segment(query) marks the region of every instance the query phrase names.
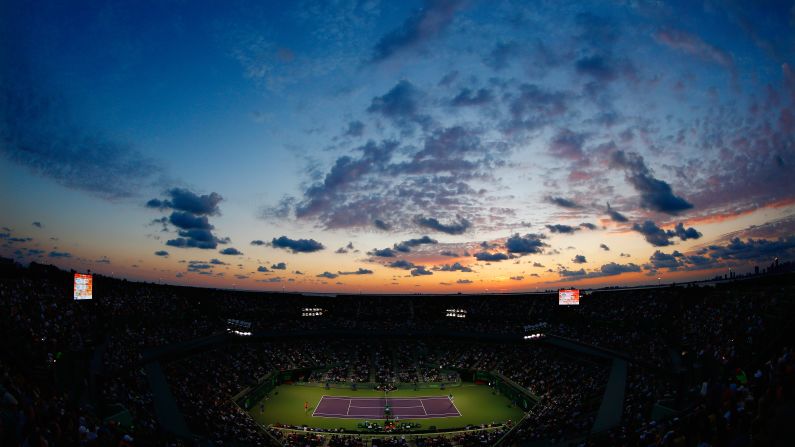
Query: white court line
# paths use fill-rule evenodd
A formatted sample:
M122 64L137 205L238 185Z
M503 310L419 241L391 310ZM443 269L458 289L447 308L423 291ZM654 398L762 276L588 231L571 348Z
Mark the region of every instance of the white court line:
M315 407L311 416L311 417L315 417L315 413L316 413L318 408L320 407L321 403L326 396L322 396L320 400L316 406Z
M370 397L348 396L333 396L323 395L322 397L326 399L344 399L367 400L383 400L386 398L380 397ZM446 396L430 396L428 397L389 397L388 400L421 400L446 399L450 399Z
M420 398L420 402L423 409L423 411L427 417L428 414L427 411L424 406L423 400L421 399Z
M418 406L414 405L416 406L402 406L400 407L390 406L391 409L396 409L417 408L425 408L422 406ZM360 406L356 405L358 406L351 406L351 408L364 408L362 409L374 408L378 409L380 408L384 408L384 406Z
M347 419L364 418L374 420L385 420L386 418L379 415L366 414L358 415L359 414L346 415L321 413L313 415L313 417L340 419ZM407 418L425 419L436 418L442 418L459 417L459 414L447 413L438 413L440 414L419 415L411 416L409 415L403 416Z
M351 406L352 400L349 400L348 403L348 407L346 411L346 415L349 415L350 410Z
M453 400L450 401L453 407L459 415L459 416L463 416L463 415L460 411L455 404Z

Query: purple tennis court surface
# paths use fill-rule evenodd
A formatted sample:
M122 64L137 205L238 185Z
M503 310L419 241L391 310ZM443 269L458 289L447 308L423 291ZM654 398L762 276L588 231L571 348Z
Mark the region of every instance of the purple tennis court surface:
M452 417L462 416L452 401L447 397L388 398L372 397L336 397L323 395L312 415L314 417L353 418L362 419L385 419L385 407L388 402L391 412L391 417L397 417L403 419L414 419Z

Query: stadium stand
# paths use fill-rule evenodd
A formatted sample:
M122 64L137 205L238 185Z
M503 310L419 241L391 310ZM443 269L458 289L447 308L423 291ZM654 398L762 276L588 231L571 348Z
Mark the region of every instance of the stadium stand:
M794 288L793 274L784 271L726 282L630 290L605 290L583 296L579 307L558 308L555 294L512 296L358 296L312 297L166 286L95 277L95 300L80 302L71 301L71 273L36 264L25 267L3 261L0 273L0 375L0 444L7 446L245 445L322 446L394 445L419 446L548 445L617 446L736 446L791 445L795 428L795 360L791 343ZM538 398L538 403L517 424L471 428L461 433L391 433L375 438L307 427L261 427L231 399L272 371L302 371L301 380L318 384L456 382L468 371L490 371L513 382ZM629 364L619 424L599 433L592 430L611 372L610 359L621 359ZM161 363L169 388L193 435L174 434L164 422L145 365ZM231 318L253 322L253 337L228 336L225 322ZM543 323L546 339L536 342L522 341L525 326ZM466 319L443 319L443 311L450 305L469 310ZM329 309L321 318L301 318L301 308L314 306ZM582 349L566 348L568 342Z

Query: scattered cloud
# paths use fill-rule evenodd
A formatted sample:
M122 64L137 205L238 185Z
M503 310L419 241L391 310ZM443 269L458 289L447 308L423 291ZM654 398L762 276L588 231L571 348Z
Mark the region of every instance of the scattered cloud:
M237 249L232 247L228 247L219 251L220 254L227 255L242 255L244 254Z
M472 272L473 270L469 267L465 266L458 262L451 264L442 264L444 265L434 267L434 270L442 271L447 272L457 271L464 272Z
M400 252L410 252L412 247L416 247L416 246L429 244L431 245L439 243L437 240L433 239L426 235L420 238L415 238L400 242L394 245L394 249Z
M697 239L701 237L701 233L692 227L684 228L683 223L677 224L674 230L664 230L651 221L646 220L641 224L634 224L632 229L642 234L648 243L654 246L660 247L664 246L673 245L671 238L678 237L682 240Z
M553 225L546 225L547 228L553 233L570 234L575 232L580 228L567 225L559 224L555 224Z
M546 202L565 208L572 209L579 209L583 207L574 201L566 198L560 197L547 196L545 199Z
M313 239L292 239L285 236L281 236L278 238L273 238L270 245L275 248L280 248L292 251L294 253L310 253L322 250L325 248L323 244Z
M618 150L611 153L610 162L611 167L624 169L626 179L640 195L640 203L641 207L655 211L674 215L694 207L686 200L674 194L671 187L667 182L657 179L646 165L643 157L636 153Z
M471 226L471 222L459 216L458 216L456 221L446 224L441 223L438 219L419 216L416 221L419 226L431 229L440 232L453 235L459 235L465 233Z
M449 26L455 14L465 3L460 0L426 0L423 7L409 17L397 28L389 32L380 38L373 49L372 62L380 62L388 59L404 51L415 48L420 45L437 36Z
M432 271L426 269L425 266L418 266L412 270L411 271L411 275L414 276L420 276L433 275Z
M489 252L478 252L473 255L478 261L493 262L497 262L509 259L511 258L506 253L498 252L491 253Z
M532 233L521 236L517 233L506 240L505 247L508 253L527 254L543 253L543 248L549 246L543 241L544 236L540 234L532 234ZM477 258L480 260L485 260L483 259Z
M611 207L609 203L607 203L607 208L606 212L609 216L611 220L615 222L622 223L628 222L628 218L626 217L621 213Z
M352 271L348 272L338 271L339 276L340 275L369 275L374 273L373 271L368 269L363 268L359 268L355 271Z

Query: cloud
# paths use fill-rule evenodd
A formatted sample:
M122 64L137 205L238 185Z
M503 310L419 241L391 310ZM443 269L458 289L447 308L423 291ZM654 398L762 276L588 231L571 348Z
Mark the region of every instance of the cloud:
M511 259L506 253L498 252L493 253L485 252L478 252L473 255L478 261L493 262L498 262L504 260Z
M169 222L173 225L181 229L188 230L195 229L206 230L210 230L214 229L214 226L210 224L207 216L195 215L189 212L185 212L173 211L169 218Z
M561 129L553 138L549 146L549 153L556 158L564 158L572 160L579 160L584 157L583 148L586 135L582 133L574 132L568 129Z
M420 113L420 101L423 95L411 82L405 80L401 80L390 90L386 94L379 96L373 98L367 112L379 115L391 121L396 125L406 130L410 130L413 124L418 124L425 128L429 123L431 118Z
M552 233L571 234L580 229L577 227L573 227L568 225L560 224L556 224L554 225L545 225Z
M265 273L270 272L270 271L267 267L263 266L259 266L257 269L258 272Z
M64 252L52 251L48 254L49 257L54 258L71 258L72 254L68 252Z
M383 231L386 231L391 230L392 226L384 221L379 219L375 219L372 224L377 228Z
M417 266L415 269L411 270L411 275L414 276L422 276L433 275L433 272L429 270L426 270L425 266Z
M412 263L408 261L402 260L398 260L387 264L387 267L393 268L397 268L406 270L411 269L417 267Z
M192 272L200 273L208 271L213 269L213 265L202 261L192 260L188 262L187 271Z
M606 212L613 221L621 223L627 222L628 220L624 215L612 208L611 207L609 203L607 203L607 208Z
M558 271L558 272L561 277L585 277L587 273L584 269L574 270L570 270L563 268Z
M391 248L386 248L382 249L375 249L370 252L368 252L369 255L379 257L395 257L396 255L396 251Z
M316 277L331 279L337 278L338 276L339 275L326 271L325 272L320 274L316 275Z
M42 228L44 227L42 223L37 221L33 221L35 222L32 222L32 226L34 226L38 228Z
M457 10L463 6L464 2L459 0L426 0L423 8L410 16L400 26L381 37L374 47L371 62L379 62L390 58L398 53L418 46L437 36L449 26Z
M610 251L610 249L606 244L602 243L598 246L605 251Z
M160 251L156 251L153 253L157 256L164 257L168 257L169 255L169 253L167 251L163 250L158 250Z
M518 57L520 53L520 47L515 41L505 42L500 41L496 43L494 47L488 55L483 58L483 63L497 71L503 70L508 67L512 61Z
M677 251L675 251L671 254L667 254L657 250L649 257L650 265L654 269L666 268L670 270L676 270L684 265L684 255Z
M12 42L9 31L3 34L4 52L15 64L2 64L0 75L3 81L0 85L0 155L38 176L50 179L62 186L87 193L93 196L112 201L136 196L142 191L155 186L162 180L163 171L159 162L144 155L127 141L111 137L101 131L93 129L74 119L79 115L57 89L36 80L42 78L31 69L32 52L27 48L23 48L26 37L16 34Z
M461 216L457 216L457 221L454 221L448 224L442 224L438 219L419 216L416 220L417 224L423 227L431 229L440 232L453 235L459 235L465 233L471 226L471 222Z
M373 274L373 271L368 269L363 268L359 268L355 271L352 271L348 272L338 271L339 276L340 275L366 275Z
M578 73L590 76L599 81L604 82L608 82L616 79L619 75L616 65L615 67L611 59L603 55L593 55L578 59L575 64L575 68Z
M748 239L744 241L739 238L733 238L725 245L711 245L708 247L710 258L717 259L760 262L766 265L772 262L773 258L777 257L786 259L795 256L795 236L788 236L775 239Z
M625 264L618 264L614 262L610 262L601 266L599 270L600 271L588 273L590 277L608 276L613 276L618 275L623 273L636 272L641 272L641 267L633 263Z
M266 278L258 280L257 279L258 282L269 283L277 283L282 282L283 279L280 277L269 277L271 278Z
M675 230L663 230L651 221L646 220L642 225L636 224L633 225L633 230L641 233L648 242L655 246L666 246L672 244L671 238L678 237L682 240L695 239L701 238L702 234L692 227L685 228L681 222L675 226Z
M518 90L518 94L507 97L509 105L510 118L501 125L506 133L535 130L549 124L564 114L568 109L569 95L563 92L548 90L532 84L521 84Z
M582 255L575 255L575 256L572 260L573 263L580 264L587 263L586 257Z
M657 41L673 49L686 53L704 60L716 63L725 67L732 67L734 63L733 57L726 52L704 41L699 37L690 33L681 30L671 29L663 29L658 31L655 35Z
M227 263L215 258L212 259L208 262L213 265L228 265Z
M673 244L670 240L670 234L656 225L654 222L646 220L642 225L636 224L633 225L633 230L642 234L648 243L654 246L667 246Z
M213 238L205 241L192 237L178 237L178 238L167 240L165 245L178 248L190 248L209 249L213 249L217 247L217 241ZM210 235L209 231L197 230L193 230L189 232L184 233L204 237L203 235Z
M148 201L146 205L148 208L167 209L172 209L198 215L215 215L220 214L219 203L224 199L217 193L213 192L207 195L200 195L186 189L178 188L173 188L167 191L171 199L152 199Z
M588 229L590 230L594 230L598 227L594 224L585 222L578 225L582 228Z
M447 250L442 250L442 251L438 253L442 256L453 257L458 257L461 256L457 253L453 251Z
M282 237L272 239L271 246L275 248L280 248L290 250L294 253L309 253L319 251L325 248L323 244L313 239L291 239L285 236L280 236Z
M365 128L365 124L360 121L356 120L349 123L347 128L344 133L345 136L354 137L358 137L362 136Z
M672 189L669 184L654 177L652 173L645 164L643 157L633 152L627 153L621 150L617 150L611 154L610 161L611 166L624 169L627 181L640 193L640 204L643 208L674 215L682 211L694 208L691 204L681 197L674 195Z
M200 195L185 189L174 188L167 191L168 199L152 199L147 202L146 207L161 210L172 210L167 222L178 228L178 238L167 240L166 245L174 247L183 248L215 249L218 244L228 243L228 238L218 238L211 232L215 228L209 221L208 216L220 214L219 203L223 200L221 196L214 192L207 195ZM154 222L163 224L163 231L168 230L165 218L154 220Z
M314 171L310 172L316 180L304 190L302 199L285 198L279 206L263 211L263 217L283 218L293 211L297 219L310 219L320 222L326 229L375 227L383 230L394 228L408 231L420 226L411 216L437 214L436 223L450 231L466 231L471 224L459 215L472 212L489 213L490 207L476 207L486 198L484 188L474 189L472 182L490 179L492 170L505 163L506 145L499 142L481 140L481 130L456 126L448 128L437 128L416 138L416 144L401 145L396 141L369 142L353 149L354 154L339 156L324 176ZM439 223L440 216L457 216L457 220L448 225ZM431 225L435 222L426 217Z
M261 246L266 244L267 243L262 240L254 240L249 244L256 246Z
M435 267L434 270L449 272L455 271L468 272L474 271L469 267L465 266L458 262L451 264L444 264L440 266Z
M681 222L675 226L675 228L673 231L675 235L679 237L682 240L694 239L698 239L703 235L692 227L685 229L684 224Z
M531 233L521 236L517 233L506 240L505 247L508 253L528 254L543 253L543 248L549 245L543 242L544 236L540 234L533 234Z
M520 275L516 276L511 276L510 279L516 281L522 281L524 278L524 276Z
M287 266L286 263L282 262L272 264L270 268L276 270L286 270Z
M468 279L459 279L455 282L458 284L469 284L473 283L473 281Z
M583 207L574 201L566 198L560 197L547 196L545 199L546 202L565 208L572 209L579 209Z
M494 99L493 94L490 89L481 88L474 92L468 88L464 88L449 102L453 106L459 107L472 106L482 106L491 103Z
M411 239L398 243L394 245L394 249L401 252L410 252L412 247L428 244L437 244L439 241L432 239L427 235L420 238Z

